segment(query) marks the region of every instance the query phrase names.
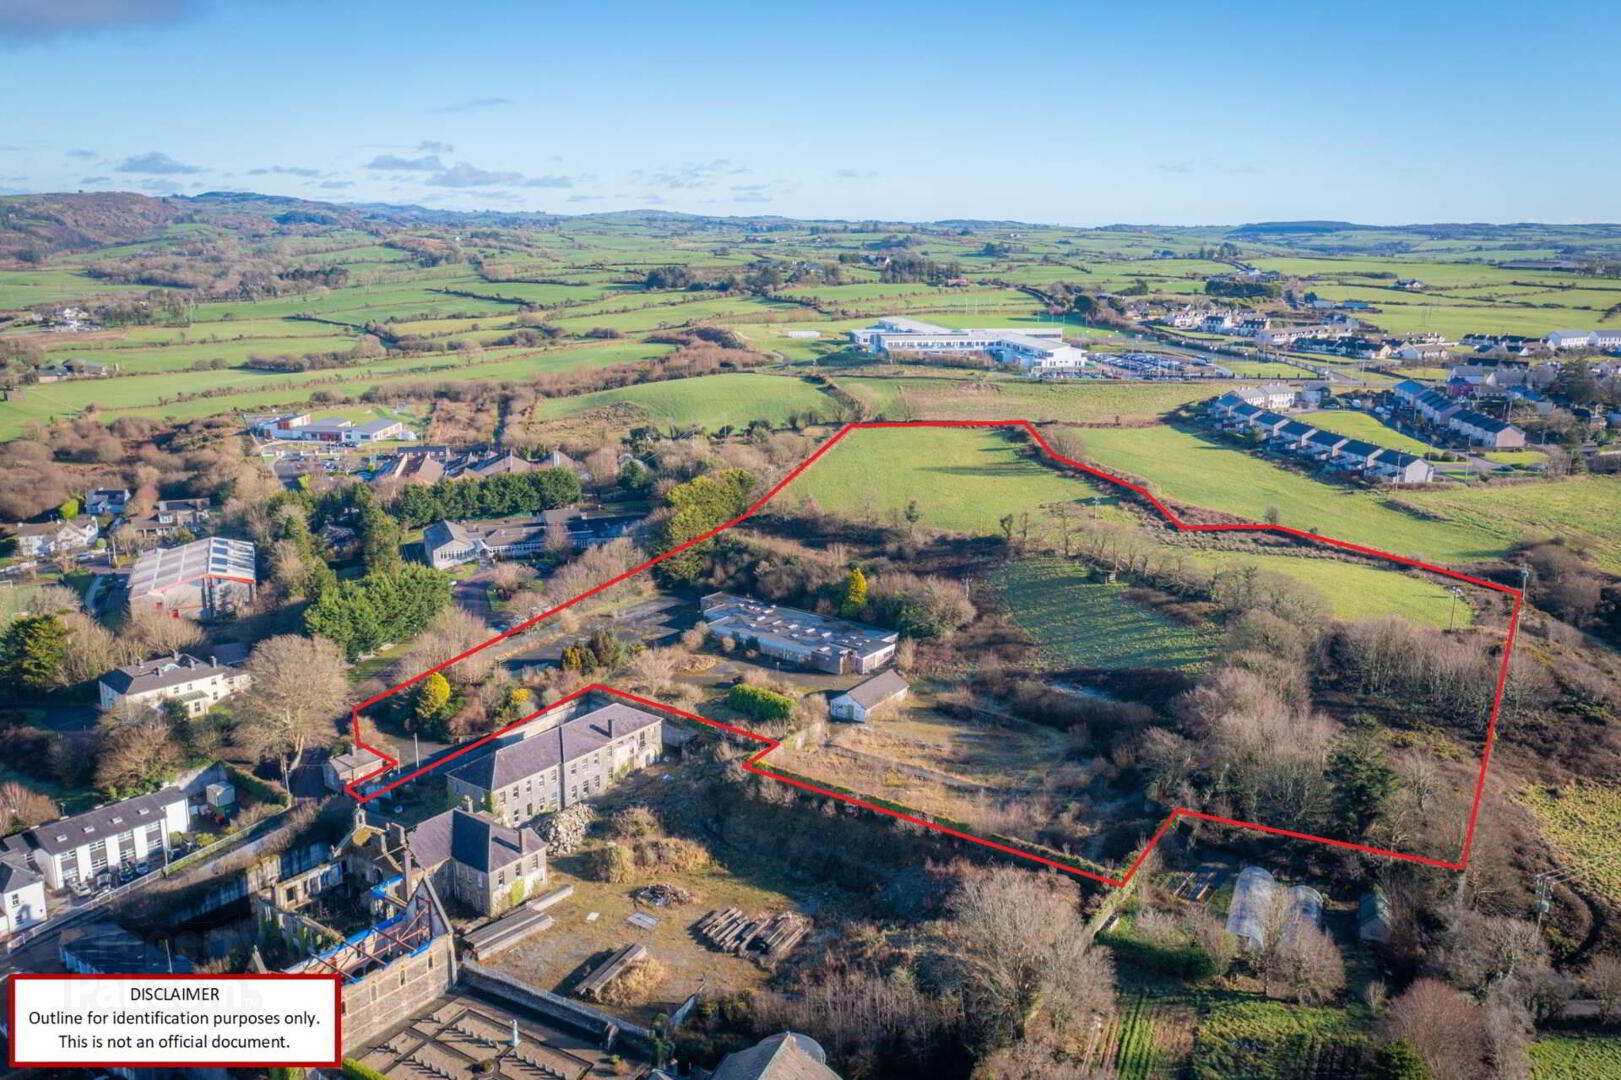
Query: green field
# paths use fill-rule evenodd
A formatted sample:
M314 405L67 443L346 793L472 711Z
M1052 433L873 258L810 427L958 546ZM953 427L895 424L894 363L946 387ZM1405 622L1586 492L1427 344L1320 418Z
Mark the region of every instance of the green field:
M1386 570L1333 558L1316 558L1277 554L1219 553L1193 549L1189 556L1199 565L1213 569L1253 565L1267 571L1283 574L1318 590L1328 600L1333 617L1344 620L1394 615L1437 627L1466 626L1473 620L1467 599L1478 590L1466 588L1462 599L1455 603L1445 579L1433 575Z
M963 378L836 376L836 382L865 403L874 417L893 419L1023 419L1032 421L1107 422L1118 419L1128 421L1156 418L1184 404L1212 396L1210 387L1184 383L1132 383L1099 381L1077 382L1039 381L1007 376L981 379L964 372Z
M1298 416L1299 420L1317 429L1365 441L1379 446L1421 456L1436 449L1423 442L1399 432L1379 421L1375 416L1359 411L1342 409L1310 412Z
M1094 582L1081 564L1060 559L1025 559L1006 564L990 577L1016 624L1034 639L1046 665L1052 669L1088 668L1109 669L1157 668L1193 672L1206 667L1224 636L1219 625L1187 627L1126 599L1126 586Z
M914 499L922 512L921 528L989 535L1000 532L998 522L1005 514L1029 512L1034 520L1044 504L1079 500L1095 494L1084 485L1038 463L998 433L967 430L917 428L913 429L872 429L853 432L795 481L780 497L792 502L808 496L822 507L861 519L888 522Z
M1139 429L1095 429L1082 432L1089 457L1097 463L1148 479L1162 496L1181 503L1226 511L1255 521L1263 520L1269 508L1277 508L1281 523L1404 555L1457 564L1498 556L1512 544L1499 527L1490 527L1470 521L1429 521L1389 505L1380 493L1326 484L1289 471L1201 433L1159 426ZM1517 494L1533 489L1512 488Z
M351 395L395 382L522 379L542 373L636 361L667 353L672 347L621 341L538 352L518 349L486 351L484 362L465 366L455 354L433 353L417 356L394 355L378 361L293 374L235 369L203 373L177 372L123 378L75 380L30 387L0 403L0 438L14 438L28 421L71 418L92 405L110 419L125 412L179 421L235 411L300 405L318 390ZM235 392L179 401L173 399L195 391L202 385Z
M1529 1048L1532 1065L1532 1080L1599 1080L1621 1076L1621 1036L1556 1036L1535 1041Z
M1505 547L1527 540L1558 536L1587 548L1596 562L1611 573L1621 572L1621 477L1584 476L1552 483L1494 487L1486 485L1464 489L1403 492L1403 500L1445 520L1442 526L1462 527L1495 537Z
M715 375L631 386L572 397L554 398L538 402L530 414L533 419L556 419L626 402L639 408L650 422L663 427L699 427L712 431L728 425L741 427L758 418L781 425L791 414L809 412L830 417L835 405L827 396L802 379L753 373Z

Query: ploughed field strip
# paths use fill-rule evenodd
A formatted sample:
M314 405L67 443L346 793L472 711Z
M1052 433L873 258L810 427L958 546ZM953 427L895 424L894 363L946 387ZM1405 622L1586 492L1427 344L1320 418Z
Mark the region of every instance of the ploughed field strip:
M1147 504L1179 532L1271 533L1424 571L1511 597L1512 606L1462 848L1454 860L1390 850L1292 830L1279 825L1241 820L1175 807L1163 820L1150 839L1118 876L1084 865L1082 860L1009 837L988 838L954 822L947 824L907 808L877 803L869 796L780 771L764 763L781 745L780 740L600 685L587 686L551 708L587 693L606 693L763 746L744 763L744 769L806 791L836 799L1007 854L1121 888L1128 883L1163 836L1183 817L1295 839L1301 839L1447 869L1466 869L1496 733L1496 727L1521 608L1520 591L1415 558L1284 525L1253 522L1190 523L1150 490L1088 463L1060 455L1030 421L913 421L849 422L735 518L642 563L354 707L351 722L357 744L365 747L362 711L438 671L521 632L752 517L850 435L858 431L955 428L1012 430L1026 435L1055 463L1126 491ZM377 779L401 765L397 758L368 746L384 759L378 769L344 786L358 801L366 802L541 715L538 711L465 746L437 762L363 791L356 786Z

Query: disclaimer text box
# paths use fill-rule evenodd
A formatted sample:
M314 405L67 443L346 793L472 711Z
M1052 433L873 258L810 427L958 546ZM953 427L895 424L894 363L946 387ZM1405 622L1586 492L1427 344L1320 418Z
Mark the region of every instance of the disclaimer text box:
M337 974L137 975L69 975L17 974L8 978L11 1067L80 1067L122 1065L187 1067L276 1066L328 1067L341 1065L342 985Z

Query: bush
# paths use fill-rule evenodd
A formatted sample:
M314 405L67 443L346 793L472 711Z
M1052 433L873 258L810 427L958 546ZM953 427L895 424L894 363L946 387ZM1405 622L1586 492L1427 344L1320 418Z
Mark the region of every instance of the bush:
M634 845L633 854L634 865L640 869L665 869L680 872L690 872L706 868L711 863L711 855L702 845L687 839L672 837L655 837L637 841Z
M762 721L785 720L792 716L794 709L794 701L785 695L758 687L740 683L732 687L728 695L728 705L745 716Z
M609 823L609 833L617 839L628 840L639 840L653 836L661 831L658 819L648 807L636 805L626 807L614 813Z
M587 873L597 880L609 883L622 883L630 880L633 875L634 863L630 851L620 843L611 843L588 853L585 860Z

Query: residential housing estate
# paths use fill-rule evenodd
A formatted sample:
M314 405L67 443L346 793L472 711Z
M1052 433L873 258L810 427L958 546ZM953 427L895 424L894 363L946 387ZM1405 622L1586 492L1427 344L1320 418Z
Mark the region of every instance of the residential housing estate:
M128 585L130 611L143 606L154 607L172 614L204 619L228 615L252 602L257 588L255 546L250 542L216 536L169 548L162 548L143 553L133 566Z
M1487 416L1413 380L1404 380L1391 388L1392 395L1407 408L1421 416L1434 427L1455 433L1470 443L1492 449L1502 450L1523 448L1526 444L1524 431L1512 423Z
M652 764L662 752L662 717L615 701L546 727L532 724L520 729L506 742L446 774L450 793L490 810L499 821L515 826L544 813L565 808L604 791L620 774Z
M1033 375L1057 375L1077 372L1094 365L1091 353L1063 342L1061 326L1035 326L1022 328L954 330L918 320L901 317L883 317L870 327L849 331L850 340L864 350L881 355L904 353L959 355L986 353L998 361Z
M893 657L899 639L896 632L716 591L701 598L700 604L709 635L719 640L729 640L739 647L758 649L762 655L815 670L839 674L876 672Z
M1430 463L1414 455L1317 429L1307 420L1294 419L1247 402L1238 393L1228 393L1207 403L1207 412L1223 429L1254 431L1272 449L1309 460L1377 482L1414 484L1433 482L1436 472Z

